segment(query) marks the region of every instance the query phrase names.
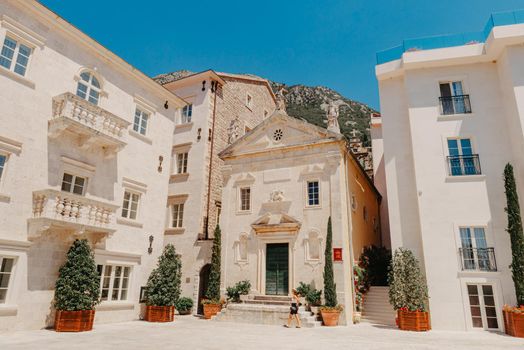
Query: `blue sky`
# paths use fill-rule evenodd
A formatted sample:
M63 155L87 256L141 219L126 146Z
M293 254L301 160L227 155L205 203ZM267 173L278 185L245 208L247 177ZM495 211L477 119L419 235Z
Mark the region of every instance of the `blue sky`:
M234 73L250 73L288 84L323 85L335 89L347 97L379 107L377 83L374 74L375 52L397 45L406 38L482 30L490 13L524 8L524 0L288 0L231 1L125 0L91 0L87 3L82 1L40 0L47 6L151 77L164 72L182 69L201 71L209 68Z

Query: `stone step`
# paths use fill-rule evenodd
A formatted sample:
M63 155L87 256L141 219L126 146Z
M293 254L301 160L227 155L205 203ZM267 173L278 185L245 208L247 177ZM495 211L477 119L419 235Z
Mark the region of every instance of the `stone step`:
M288 296L281 296L263 295L255 295L254 297L253 295L253 300L266 301L274 301L291 302L292 298Z
M290 301L269 300L262 300L255 299L251 300L244 300L243 303L246 304L252 304L271 305L284 305L288 307L290 306Z

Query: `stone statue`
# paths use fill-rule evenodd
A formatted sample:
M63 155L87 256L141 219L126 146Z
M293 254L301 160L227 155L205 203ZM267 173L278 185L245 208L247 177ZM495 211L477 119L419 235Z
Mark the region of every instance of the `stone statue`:
M231 144L235 142L240 136L240 121L238 116L236 116L236 118L230 122L230 124L227 130L228 132L228 143Z
M338 121L339 113L339 107L332 100L329 104L327 114L327 129L334 132L340 133L340 129Z
M283 88L282 88L276 93L277 107L276 109L280 111L286 112L285 98L284 93L288 91Z
M284 201L285 197L284 196L283 191L279 190L273 190L270 194L270 202L280 202Z

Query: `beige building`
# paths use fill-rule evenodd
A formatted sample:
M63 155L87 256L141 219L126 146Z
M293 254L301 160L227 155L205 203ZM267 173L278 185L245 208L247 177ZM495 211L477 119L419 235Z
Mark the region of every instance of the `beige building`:
M282 322L281 318L272 315L281 311L270 306L262 311L259 307L269 296L276 300L284 300L300 282L311 283L316 289L323 289L324 256L328 219L332 217L334 258L334 271L338 300L345 310L341 318L341 324L352 324L353 306L353 264L359 257L363 247L371 244L380 245L380 235L378 210L380 197L359 163L349 150L346 142L335 126L327 130L289 116L280 108L267 119L219 154L225 162L222 171L224 187L221 224L222 230L222 288L225 293L226 288L242 280L249 280L252 285L251 299L240 305L231 305L217 319L267 323ZM284 308L283 317L287 317L288 308ZM328 117L329 123L335 123L332 118Z
M165 243L173 243L181 254L183 261L183 295L193 298L197 306L206 288L210 260L213 232L218 222L222 206L222 179L220 170L223 163L218 154L230 144L260 123L275 110L275 97L267 80L253 76L222 73L208 71L187 75L166 74L155 78L164 87L182 97L188 104L175 121L175 130L173 135L172 164L167 205Z
M522 156L524 149L524 11L492 14L483 32L409 40L399 47L378 54L379 63L376 67L382 116L372 118L373 151L375 163L375 182L380 190L386 190L392 248L405 247L413 250L422 263L428 283L431 321L433 329L503 331L502 308L504 304L515 305L515 292L509 267L511 260L510 238L506 231L507 219L503 177L504 166L509 162L513 164L521 202L524 197L524 162Z
M0 329L35 329L54 325L53 297L55 281L68 249L75 238L87 238L93 246L101 277L101 303L96 309L96 323L138 319L140 287L144 285L164 245L164 224L157 213L164 213L167 196L175 117L185 102L128 64L36 1L0 1L0 123L0 291Z

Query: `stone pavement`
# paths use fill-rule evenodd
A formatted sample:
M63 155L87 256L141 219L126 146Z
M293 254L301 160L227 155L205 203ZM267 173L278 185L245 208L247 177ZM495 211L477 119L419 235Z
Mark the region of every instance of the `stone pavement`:
M208 321L189 316L177 317L175 322L168 324L156 324L139 321L114 324L95 325L95 329L91 332L73 334L69 333L58 333L47 330L0 333L0 349L89 349L93 350L112 349L153 349L157 350L170 349L240 349L244 350L255 349L313 349L317 350L332 349L350 350L355 349L474 349L478 350L511 349L524 349L524 339L514 338L497 333L481 332L453 332L433 331L426 333L403 332L393 328L363 324L351 327L296 329L287 329L283 327Z

